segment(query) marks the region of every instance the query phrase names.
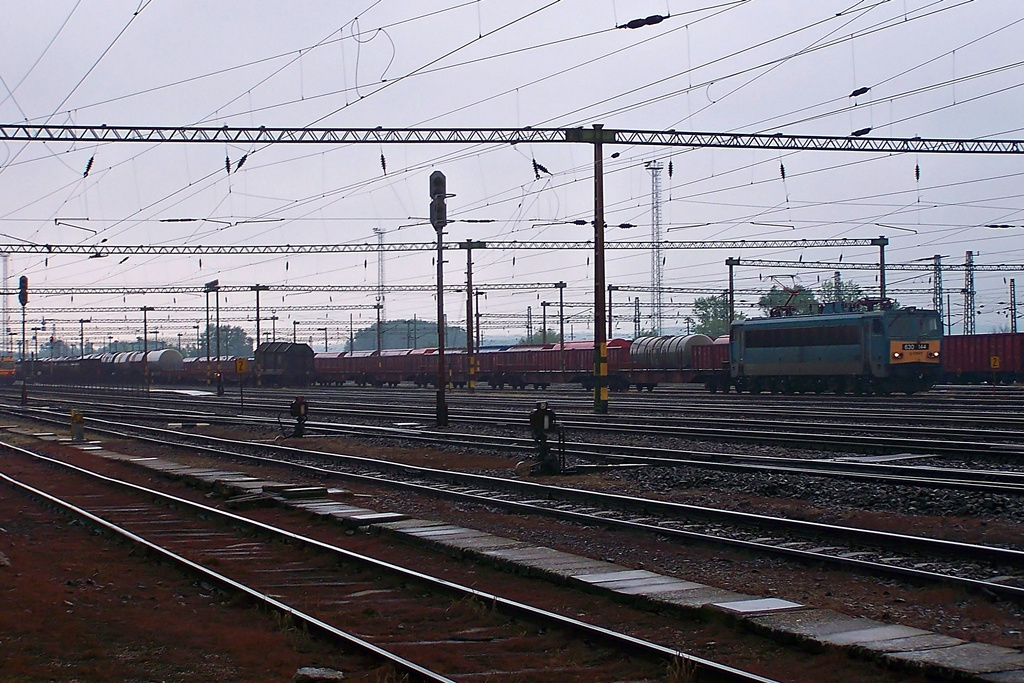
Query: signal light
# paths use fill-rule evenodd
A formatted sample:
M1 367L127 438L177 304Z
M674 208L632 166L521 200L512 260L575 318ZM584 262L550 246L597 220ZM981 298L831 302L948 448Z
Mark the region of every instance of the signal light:
M440 230L444 228L447 223L447 215L446 204L443 196L437 196L431 201L430 208L430 220L431 224L435 229Z
M445 199L447 195L446 188L446 176L440 171L434 171L429 178L429 188L431 200L430 209L430 221L432 226L439 231L443 229L447 223L447 213Z
M21 306L23 307L27 305L28 301L28 277L23 275L19 280L19 291L18 298Z
M440 171L434 171L429 178L429 188L431 200L439 196L443 197L447 194L446 189L446 176Z

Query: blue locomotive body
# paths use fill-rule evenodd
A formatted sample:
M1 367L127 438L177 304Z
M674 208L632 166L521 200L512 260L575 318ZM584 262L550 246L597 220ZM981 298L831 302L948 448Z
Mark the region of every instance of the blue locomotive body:
M878 308L871 310L842 311L812 315L751 319L733 323L730 335L730 380L738 391L791 393L796 392L912 393L930 388L940 377L941 320L935 311L912 308Z

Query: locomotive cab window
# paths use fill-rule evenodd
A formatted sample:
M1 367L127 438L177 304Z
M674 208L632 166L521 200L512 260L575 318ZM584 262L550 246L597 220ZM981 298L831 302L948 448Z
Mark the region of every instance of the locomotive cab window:
M872 334L879 335L884 333L882 321L880 319L876 319L872 321L871 330Z
M858 345L860 336L858 325L838 325L822 327L795 327L783 329L752 329L747 331L745 335L745 348L767 348L813 346L831 346Z

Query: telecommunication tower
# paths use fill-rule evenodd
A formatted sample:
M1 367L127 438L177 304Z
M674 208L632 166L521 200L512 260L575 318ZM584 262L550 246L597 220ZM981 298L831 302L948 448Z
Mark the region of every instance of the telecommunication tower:
M8 297L3 296L3 328L7 341L7 353L13 357L13 345L9 318ZM3 252L0 256L2 259L2 267L3 287L6 292L8 288L8 278L9 254Z
M1015 279L1009 279L1009 303L1010 325L1010 333L1017 333L1017 307L1016 294Z
M943 293L942 270L942 255L936 254L933 258L933 308L938 314L941 321L943 318Z
M376 234L378 243L377 286L377 303L380 307L380 319L386 320L384 307L385 297L384 291L385 287L385 265L383 243L384 245L384 232L382 228L378 227L374 227L372 231Z
M974 252L968 250L965 255L965 276L964 287L962 292L964 296L964 315L963 330L965 335L970 335L975 334L975 313L974 262Z
M664 167L660 161L654 160L645 163L645 168L651 172L652 183L651 202L652 211L651 232L652 249L651 254L651 281L652 311L651 315L652 333L656 335L662 335L663 305L663 268L661 244L662 238L661 181L661 172Z

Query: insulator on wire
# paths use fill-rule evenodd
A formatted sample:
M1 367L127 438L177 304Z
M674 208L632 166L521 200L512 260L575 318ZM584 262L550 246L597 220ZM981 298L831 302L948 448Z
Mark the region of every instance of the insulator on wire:
M383 174L386 175L387 171L386 166L386 162L385 155L381 152L380 158Z
M915 180L920 181L921 174L920 165L918 164L916 165L915 166Z
M93 165L95 158L94 154L90 158L87 163L83 174L83 178L87 177Z
M668 174L669 178L672 178L673 174L673 164L672 160L670 160L668 166Z
M545 173L551 176L551 172L545 167L541 164L536 161L536 159L532 159L533 171L534 169L536 179L539 180L540 178L540 173Z
M784 164L780 162L780 173L782 180L786 180L786 173L785 169Z
M670 15L652 15L645 18L640 18L632 20L622 25L616 26L619 28L635 29L650 25L655 25L670 17Z
M229 174L231 173L231 163L230 158L227 154L225 158L225 163L226 173Z
M859 129L851 133L851 137L858 137L863 136L869 134L872 129L870 126L865 128Z
M870 87L860 87L851 92L852 93L848 96L852 98L865 94L870 91Z

